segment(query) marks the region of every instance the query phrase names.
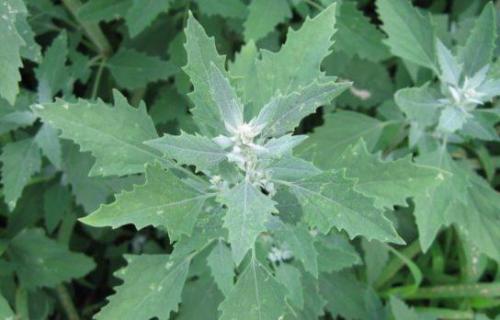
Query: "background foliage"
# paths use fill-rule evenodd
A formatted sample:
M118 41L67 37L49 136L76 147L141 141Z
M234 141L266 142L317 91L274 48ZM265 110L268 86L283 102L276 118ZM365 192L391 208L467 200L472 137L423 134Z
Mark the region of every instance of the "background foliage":
M87 0L5 0L0 2L0 130L2 181L0 212L0 319L92 319L185 319L494 319L500 312L500 218L498 133L500 81L499 2L459 0L410 1L404 0ZM195 220L206 199L195 180L191 186L178 185L177 175L202 177L191 172L206 172L225 158L211 139L224 130L224 122L214 112L221 101L212 101L213 82L223 94L232 86L244 106L245 119L256 117L270 98L286 105L299 105L300 98L323 90L329 83L331 91L309 105L310 110L296 112L293 121L266 128L273 137L295 130L286 147L294 146L302 133L310 137L294 149L296 157L275 167L273 174L288 178L286 192L277 192L273 200L246 183L216 198L229 209L222 229L217 221ZM144 215L128 216L122 213L142 209L141 203L152 204L196 198L164 220L163 212L143 211ZM244 196L249 202L248 212L287 213L285 223L269 227L260 222L267 217L246 216L238 206ZM196 153L170 151L179 146L214 155L207 159ZM215 217L223 210L213 199L208 201ZM342 198L345 202L335 206L325 199ZM331 212L344 214L348 217L327 218Z

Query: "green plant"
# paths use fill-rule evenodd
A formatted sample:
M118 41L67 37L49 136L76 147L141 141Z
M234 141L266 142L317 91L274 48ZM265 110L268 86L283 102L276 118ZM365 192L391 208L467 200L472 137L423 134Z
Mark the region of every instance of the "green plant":
M499 309L500 213L497 167L500 80L497 7L486 1L446 6L443 1L433 1L428 11L418 9L407 0L376 0L381 30L363 14L373 13L368 1L246 1L172 0L144 3L138 0L63 0L61 4L48 0L8 0L0 5L0 43L9 43L0 47L0 120L3 206L0 213L0 319L82 318L111 319L332 319L479 319L497 315Z

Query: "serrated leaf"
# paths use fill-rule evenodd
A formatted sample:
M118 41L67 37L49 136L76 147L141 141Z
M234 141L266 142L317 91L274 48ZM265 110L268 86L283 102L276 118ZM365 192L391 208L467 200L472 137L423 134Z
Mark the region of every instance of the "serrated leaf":
M377 6L380 17L383 23L382 28L389 36L385 42L390 48L393 54L421 66L436 70L435 43L435 39L434 30L428 15L420 13L408 0L377 0Z
M249 14L244 24L244 30L243 34L246 41L251 40L249 39L256 41L264 37L273 30L275 26L287 19L291 18L292 14L289 4L287 0L275 0L271 1L263 0L252 0L248 7Z
M195 0L199 7L201 12L206 15L210 16L214 15L218 15L225 18L237 18L241 19L245 17L247 9L244 3L239 0Z
M396 205L403 206L407 206L406 198L424 194L430 189L433 188L441 183L446 179L450 177L450 173L440 169L416 164L411 161L410 156L393 161L382 161L379 156L369 153L363 140L355 145L347 149L342 155L332 166L336 168L345 168L347 177L356 179L355 190L367 196L375 199L375 206L382 208L391 208Z
M225 131L224 125L220 117L219 108L217 104L213 99L210 87L210 72L212 62L220 70L224 72L225 57L218 54L215 46L214 39L208 37L203 28L190 13L185 31L186 37L185 50L186 48L188 64L182 68L190 78L193 85L194 89L189 95L195 106L191 111L195 121L204 135L215 136Z
M132 6L128 10L125 16L125 20L131 37L135 37L150 25L158 15L162 13L166 13L169 9L172 1L170 0L133 0Z
M133 0L92 0L83 4L77 13L79 18L84 21L104 21L106 22L125 16L129 9L133 5Z
M301 310L304 308L304 302L303 289L301 281L302 276L300 271L296 268L289 264L284 263L277 266L276 271L276 277L277 281L281 283L287 290L286 299L290 301L294 306Z
M283 180L288 181L294 181L319 174L322 171L317 168L311 163L296 157L290 156L285 156L272 163L267 168L270 172L273 179Z
M443 104L439 101L439 95L435 90L426 85L418 88L408 88L402 89L396 92L395 97L396 104L405 114L408 119L416 122L423 127L432 126L438 121L439 109Z
M234 187L221 194L217 200L228 207L224 220L224 226L229 232L229 241L231 245L232 254L236 265L239 265L249 250L253 248L256 240L259 234L266 230L266 224L274 211L276 213L275 202L265 195L248 181L243 181Z
M144 185L137 186L131 191L125 191L117 195L115 201L111 204L102 206L90 215L80 219L84 223L94 226L110 226L114 228L131 223L139 229L149 225L166 227L172 240L177 239L183 234L190 235L205 201L209 196L189 187L171 172L163 170L159 164L146 167L146 181Z
M42 126L37 133L34 138L36 143L40 148L42 152L50 161L56 168L61 168L62 162L62 148L59 139L57 130L51 126L45 123Z
M340 7L339 14L337 18L337 23L338 31L336 37L335 49L341 50L350 55L356 55L361 58L376 62L389 58L390 54L388 48L381 42L384 36L382 32L373 25L370 21L357 7L357 3L351 2L345 2Z
M383 212L375 208L373 200L360 194L354 190L355 182L345 178L345 170L336 172L326 172L315 176L291 183L287 184L292 192L297 196L304 212L304 219L311 227L318 228L319 231L326 234L335 226L338 230L345 230L351 238L361 235L369 239L377 239L386 242L402 243L401 239L397 234L392 224L383 214Z
M301 28L297 30L290 29L287 35L287 39L279 52L261 51L262 57L255 62L255 72L250 76L246 76L238 81L239 89L243 92L243 96L250 99L251 105L249 116L256 116L261 108L278 92L285 96L309 84L313 81L323 77L323 73L320 69L321 62L330 52L333 42L332 38L335 32L335 19L336 5L334 4L324 10L312 19L306 19Z
M208 273L204 273L199 278L194 281L190 281L186 283L182 293L182 303L175 319L182 320L216 319L217 319L220 313L217 308L220 303L223 299L223 296L215 283Z
M326 235L317 236L315 244L316 251L318 252L318 259L319 271L327 273L336 272L361 264L362 261L358 253L352 244L348 241L347 237L340 234L330 234Z
M95 267L94 261L80 253L74 253L70 251L61 244L53 240L46 237L41 229L28 229L23 231L11 240L8 250L9 256L16 272L19 277L21 282L26 288L33 289L39 287L53 287L65 281L83 276Z
M109 298L108 304L103 307L95 317L97 320L118 319L128 320L147 319L156 317L161 320L166 320L170 319L170 313L177 311L181 299L181 295L188 273L190 262L190 258L181 259L180 261L172 261L168 255L150 255L145 254L136 256L130 255L126 256L128 264L126 267L116 272L116 276L125 282L114 290L117 292Z
M46 228L49 233L53 232L66 213L70 210L71 200L71 194L68 189L68 188L58 184L55 184L46 190L44 194L43 200L43 204L45 223Z
M96 158L96 162L90 171L90 175L123 175L144 172L144 164L160 158L158 153L150 147L143 144L144 141L153 139L158 137L152 121L146 112L145 106L141 106L137 109L130 106L126 100L119 92L114 91L115 107L109 107L100 100L94 103L83 100L74 103L70 103L60 100L43 106L38 105L33 108L34 112L45 122L62 131L61 137L72 140L80 145L82 151L91 151Z
M313 163L321 168L332 168L333 163L344 151L348 147L363 138L366 142L369 150L373 149L379 138L384 127L391 122L383 122L360 113L348 111L338 111L340 112L330 113L325 115L325 123L314 131L305 142L297 148L297 154L305 158L313 161Z
M0 47L0 79L3 79L0 83L0 96L4 97L10 104L14 104L17 95L19 91L18 81L22 80L18 69L22 66L20 51L25 44L22 38L16 28L16 15L26 13L26 9L23 2L20 0L9 0L0 2L0 15L1 19L0 28L0 43L4 44Z
M172 159L174 159L181 164L194 165L200 170L209 170L225 159L227 152L214 142L208 138L200 135L192 135L182 132L179 136L165 135L160 138L144 142L148 145L158 150Z
M0 135L10 131L15 130L22 127L28 126L34 123L37 117L31 112L21 108L10 106L3 98L0 102Z
M263 135L268 136L280 136L295 129L304 117L314 112L321 105L328 103L351 85L347 82L343 83L338 83L333 81L325 82L315 81L305 87L298 88L297 91L285 96L279 95L274 97L263 107L258 116L256 122L264 124Z
M461 129L465 124L470 116L467 112L461 109L454 105L446 107L442 110L439 118L438 129L443 132L449 133L453 133L456 131Z
M437 50L437 57L439 65L441 72L441 80L446 83L450 84L454 86L459 86L460 77L462 72L462 66L458 64L458 62L449 49L437 38L436 46Z
M285 311L284 299L286 291L257 259L254 256L239 278L234 288L226 298L220 305L219 308L222 312L221 320L231 320L235 319L242 320L277 320L284 315Z
M173 63L160 59L159 57L151 56L133 49L121 49L107 61L106 65L110 71L119 86L131 90L145 87L148 83L167 79L178 71L178 67Z
M28 183L31 177L41 169L41 156L40 151L33 138L28 138L26 139L9 143L4 146L0 157L0 161L2 164L2 179L4 199L10 210L15 208L17 201L20 197L24 188Z
M210 268L213 277L218 287L226 297L234 286L234 279L235 275L233 262L230 248L225 245L222 241L218 241L207 258L207 263Z
M459 59L464 65L464 73L470 78L482 68L490 63L492 58L496 43L495 42L497 36L496 31L496 13L493 3L489 2L485 6L481 14L475 20L475 24L469 35L466 43L459 53Z

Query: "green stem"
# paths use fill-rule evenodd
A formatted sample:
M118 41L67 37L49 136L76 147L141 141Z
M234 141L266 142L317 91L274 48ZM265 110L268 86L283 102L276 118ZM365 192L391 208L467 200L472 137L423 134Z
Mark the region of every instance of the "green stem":
M106 61L107 60L103 58L100 63L97 72L96 77L94 81L93 87L92 89L91 100L95 100L97 97L97 95L98 91L102 76L103 71Z
M60 300L62 306L69 320L80 320L80 318L75 307L71 298L66 288L62 283L61 285L57 286L56 289L57 294Z
M398 271L406 265L399 257L394 257L387 265L382 272L380 276L374 284L374 288L380 288L384 286L387 282L391 280ZM410 259L411 259L419 253L421 252L420 245L417 239L415 241L403 249L401 250L401 254L405 256Z
M500 281L495 283L486 283L466 284L446 285L420 288L412 292L402 292L400 297L407 300L432 299L443 299L466 298L476 298L474 297L491 298L500 297Z
M449 309L439 308L429 308L423 307L421 308L417 307L416 309L419 314L429 315L436 318L441 319L459 319L461 320L474 319L474 313L471 311L462 311Z
M63 3L72 14L78 22L83 28L88 37L96 46L99 50L100 54L104 56L108 56L112 51L111 45L110 44L97 23L91 23L80 20L78 16L78 12L82 5L81 0L62 0Z

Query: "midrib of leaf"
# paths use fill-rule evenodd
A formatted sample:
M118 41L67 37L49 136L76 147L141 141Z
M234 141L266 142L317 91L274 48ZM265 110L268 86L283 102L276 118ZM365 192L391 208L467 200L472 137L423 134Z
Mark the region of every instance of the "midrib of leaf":
M209 151L202 149L190 149L182 148L182 147L170 144L167 143L167 144L170 148L182 151L186 151L190 152L193 150L195 150L197 152L209 155L224 155L225 153L226 152L221 152Z

